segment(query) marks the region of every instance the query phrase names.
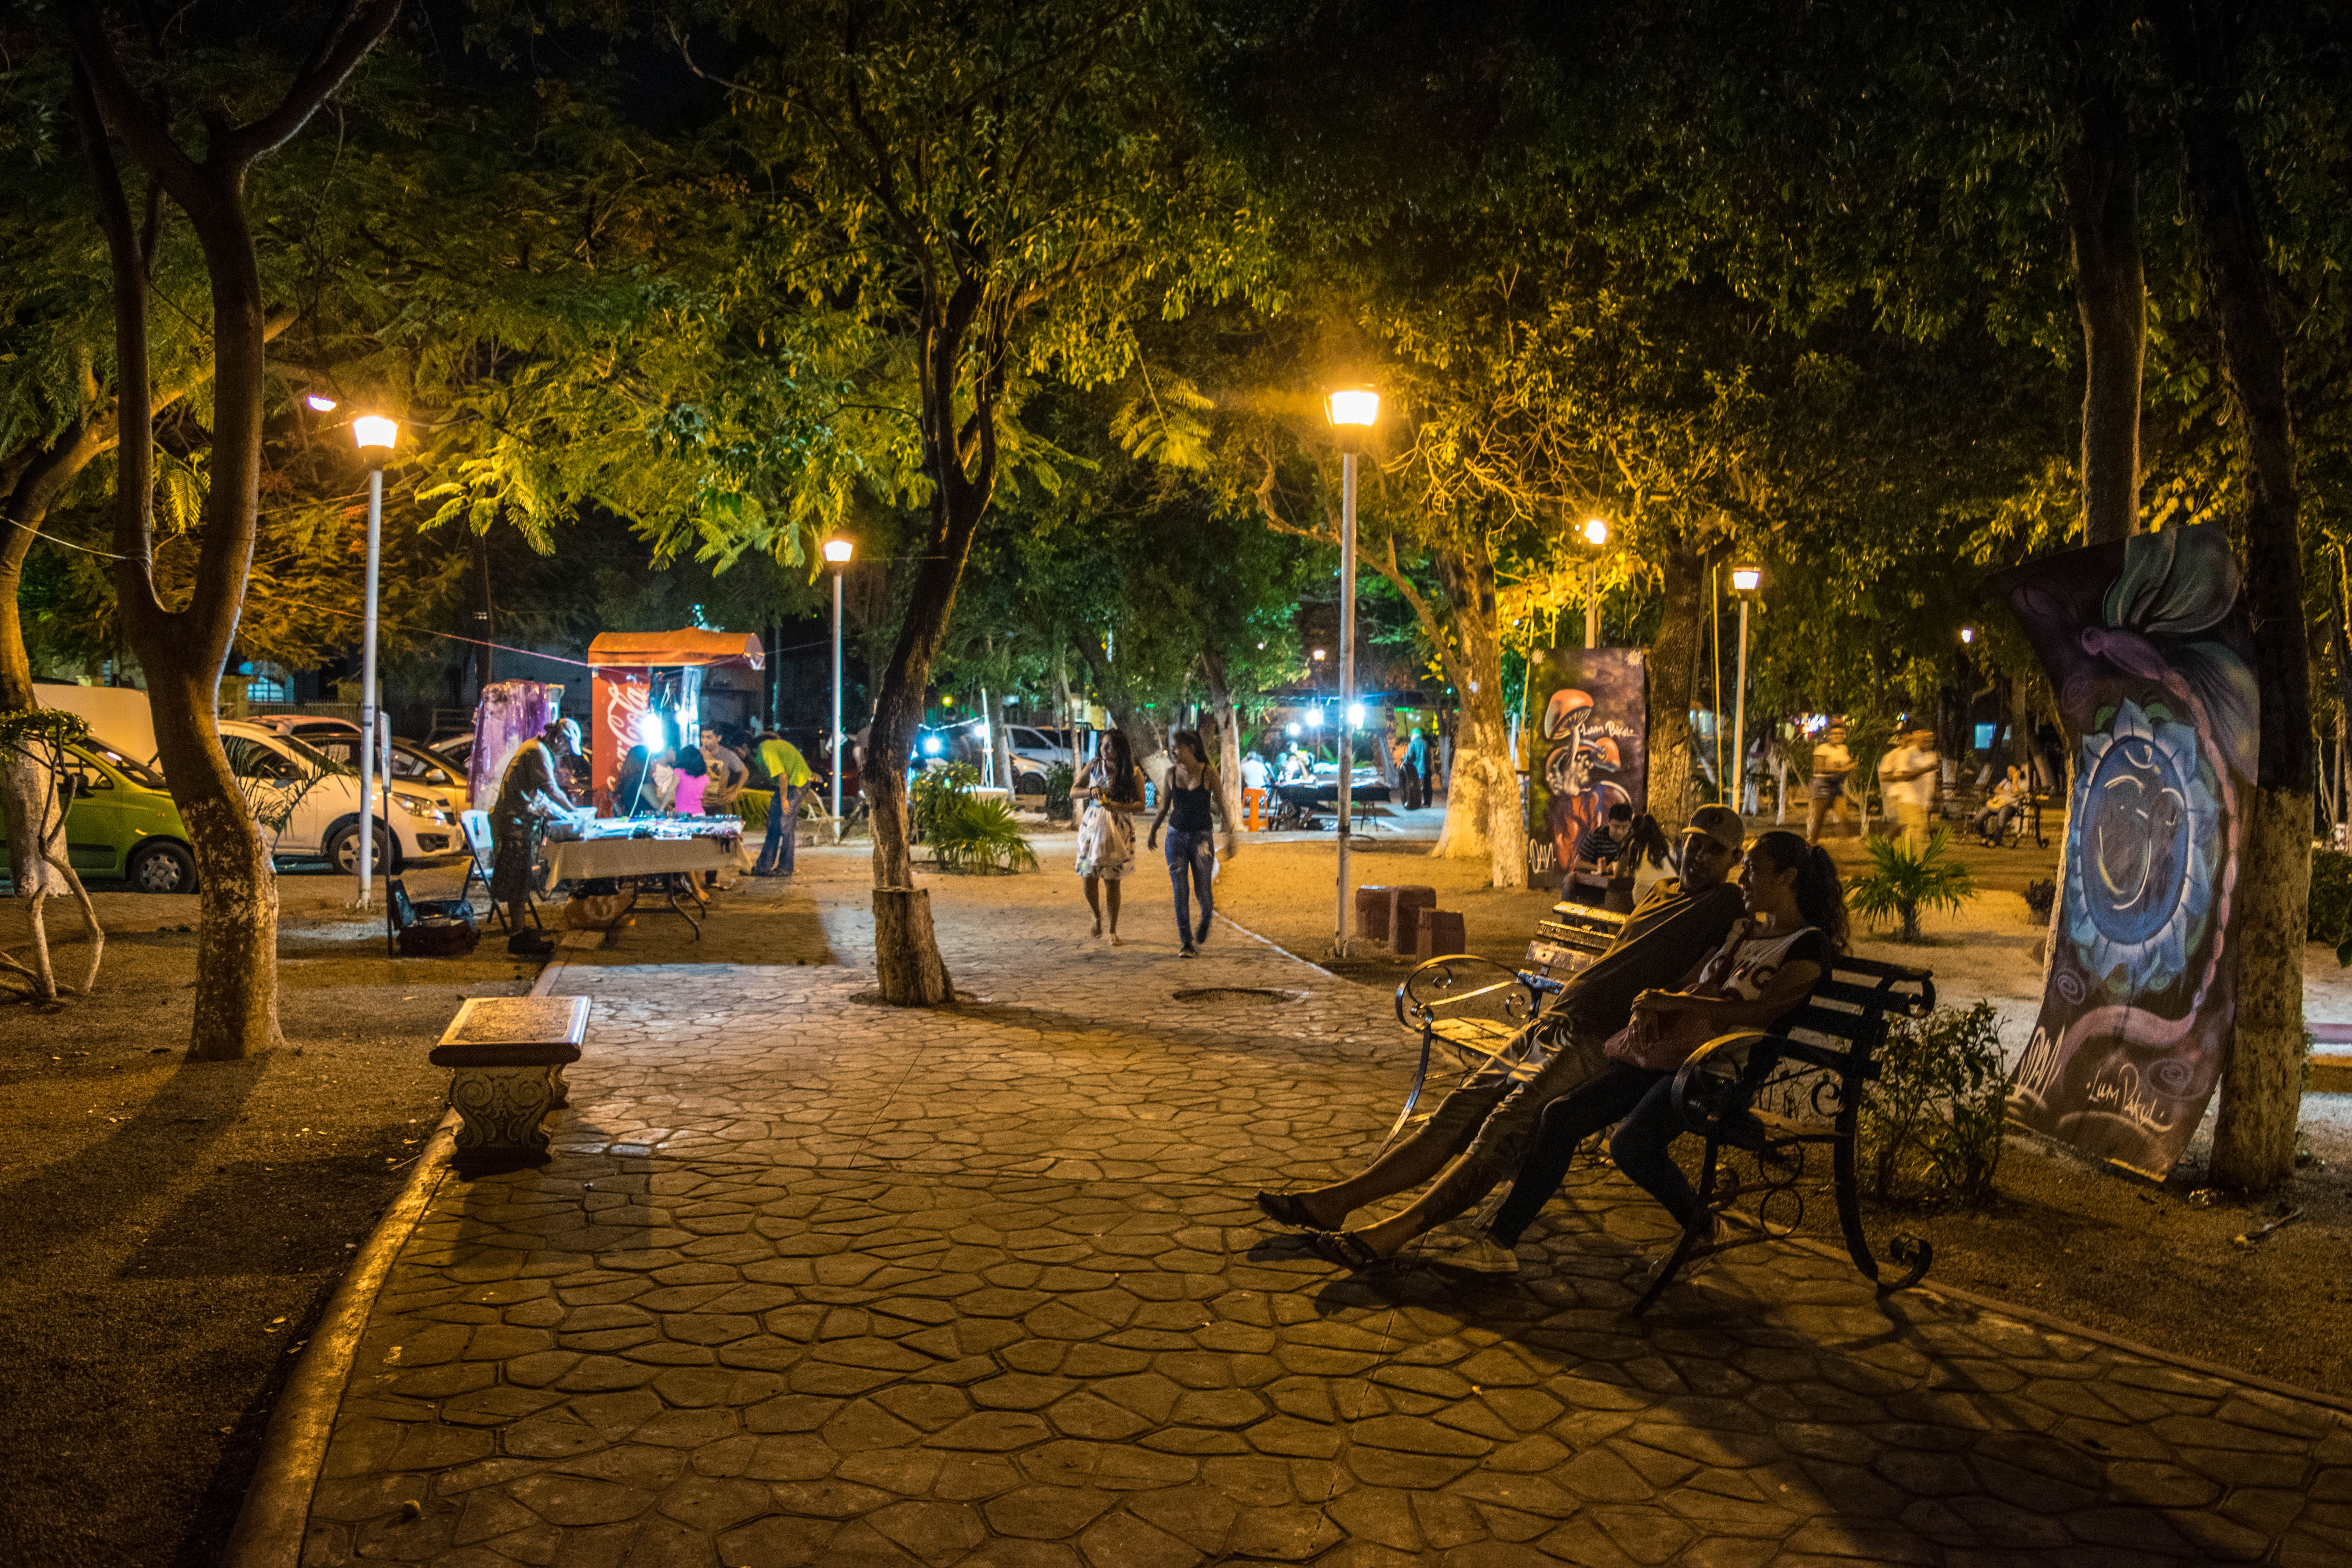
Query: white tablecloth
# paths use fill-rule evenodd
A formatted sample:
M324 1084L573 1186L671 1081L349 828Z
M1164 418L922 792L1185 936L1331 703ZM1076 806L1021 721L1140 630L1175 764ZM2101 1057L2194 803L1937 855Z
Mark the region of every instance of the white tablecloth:
M543 847L545 866L542 886L551 887L561 881L678 874L745 868L748 864L740 839L699 836L677 838L638 838L613 837L546 843Z

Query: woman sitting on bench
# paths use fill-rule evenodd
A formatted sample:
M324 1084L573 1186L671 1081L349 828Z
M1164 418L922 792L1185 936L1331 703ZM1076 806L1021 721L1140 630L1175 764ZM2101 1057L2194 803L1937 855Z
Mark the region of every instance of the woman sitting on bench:
M1842 887L1829 855L1791 831L1772 831L1760 836L1748 852L1739 879L1748 915L1678 992L1649 991L1635 998L1631 1023L1602 1047L1612 1064L1590 1081L1548 1105L1510 1192L1486 1228L1494 1244L1509 1249L1559 1186L1580 1142L1614 1122L1619 1126L1609 1150L1615 1165L1661 1202L1680 1226L1689 1226L1697 1198L1670 1150L1682 1127L1670 1097L1676 1072L1692 1051L1713 1038L1749 1027L1769 1032L1806 1001L1846 942L1847 923ZM1695 1263L1720 1247L1711 1230L1689 1256Z

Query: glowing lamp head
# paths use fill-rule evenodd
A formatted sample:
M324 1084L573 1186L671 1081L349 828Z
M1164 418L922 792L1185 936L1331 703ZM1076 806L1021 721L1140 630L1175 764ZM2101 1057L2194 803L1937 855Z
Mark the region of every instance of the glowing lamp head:
M1960 633L1960 639L1964 645L1973 643L1976 635L1973 627L1963 626Z
M638 743L650 748L659 747L666 739L665 723L658 714L648 711L639 714L634 727Z
M1348 721L1350 728L1360 727L1365 721L1365 708L1361 703L1349 705L1348 710Z
M1334 426L1343 427L1368 428L1375 423L1379 408L1380 395L1369 387L1352 387L1331 391L1327 397L1327 415Z
M1609 524L1603 519L1595 518L1585 521L1581 529L1582 537L1589 545L1597 548L1607 544L1610 535Z
M317 394L307 395L304 400L307 406L314 412L325 413L333 411L338 405L337 400L331 396Z
M1324 716L1321 708L1310 710L1307 719L1307 722L1310 727L1318 729L1323 725Z
M384 416L362 416L352 420L353 437L362 457L373 468L380 468L390 460L396 442L398 427L396 421Z
M1762 574L1760 568L1750 566L1734 567L1731 573L1731 581L1735 591L1743 594L1756 593L1760 587Z
M941 751L941 743L937 736L925 737L922 745L922 749L926 756L939 756Z
M1322 661L1328 657L1325 649L1318 647L1312 650L1312 659L1318 662Z
M1301 726L1295 721L1287 723L1285 727L1286 735L1295 741L1301 734Z
M854 542L845 538L833 538L825 541L823 545L823 554L825 561L835 564L845 564L851 561L854 553Z

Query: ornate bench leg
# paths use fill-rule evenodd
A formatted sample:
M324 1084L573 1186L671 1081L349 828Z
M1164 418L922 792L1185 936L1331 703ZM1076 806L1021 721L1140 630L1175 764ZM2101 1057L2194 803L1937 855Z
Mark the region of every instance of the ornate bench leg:
M510 1068L464 1068L454 1069L448 1101L459 1112L463 1121L456 1135L455 1163L462 1173L546 1163L550 1137L542 1123L553 1106L550 1068L542 1064Z
M1705 1230L1698 1228L1715 1214L1713 1204L1720 1144L1712 1135L1706 1142L1692 1222L1685 1226L1671 1254L1655 1272L1648 1287L1633 1310L1633 1316L1642 1316L1675 1279Z
M1381 1153L1393 1144L1411 1119L1425 1085L1433 1040L1433 1032L1424 1026L1422 1036L1422 1049L1412 1082L1409 1089L1402 1107L1381 1147Z
M1858 1270L1883 1292L1903 1289L1916 1284L1927 1271L1933 1258L1932 1245L1919 1237L1899 1232L1889 1239L1889 1258L1904 1271L1893 1279L1883 1276L1865 1239L1860 1211L1855 1147L1850 1126L1841 1128L1846 1134L1833 1144L1834 1191L1839 1217L1849 1253Z
M555 1064L547 1069L551 1098L551 1109L567 1109L570 1103L568 1096L568 1083L565 1077L565 1067L562 1064Z

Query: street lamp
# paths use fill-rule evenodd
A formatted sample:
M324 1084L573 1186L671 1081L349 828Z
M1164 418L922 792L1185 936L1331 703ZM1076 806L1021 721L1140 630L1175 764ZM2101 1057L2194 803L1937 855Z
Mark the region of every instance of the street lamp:
M1600 551L1607 545L1611 531L1604 519L1593 518L1583 522L1581 534L1591 552L1587 562L1587 586L1584 647L1591 649L1597 647L1599 608L1597 580Z
M835 843L839 843L843 833L841 784L845 742L842 724L843 665L843 580L854 552L854 541L838 536L824 541L823 551L824 559L834 567L834 644L833 654L831 809Z
M1358 452L1353 447L1375 423L1379 409L1379 394L1366 386L1334 389L1326 399L1330 423L1350 442L1343 452L1341 557L1342 589L1339 657L1340 699L1344 717L1354 706L1355 563ZM1353 761L1353 731L1344 729L1337 794L1338 887L1333 956L1346 958L1349 953L1349 866L1351 830L1350 789Z
M1744 710L1749 612L1751 603L1760 590L1762 576L1760 567L1735 566L1730 573L1733 588L1739 596L1739 625L1735 704L1735 727L1733 760L1735 799L1743 815L1748 807L1744 745Z
M361 763L362 819L358 842L359 905L364 909L371 903L373 866L375 754L378 744L377 677L376 672L383 468L393 458L399 427L394 420L375 415L354 417L352 427L359 455L369 469L369 501L364 591ZM388 804L384 815L388 828Z
M1971 626L1964 626L1960 632L1960 639L1964 645L1971 645L1975 639L1975 629Z

